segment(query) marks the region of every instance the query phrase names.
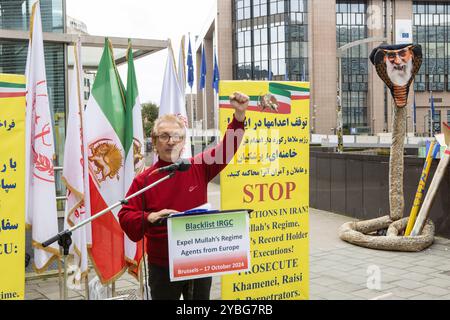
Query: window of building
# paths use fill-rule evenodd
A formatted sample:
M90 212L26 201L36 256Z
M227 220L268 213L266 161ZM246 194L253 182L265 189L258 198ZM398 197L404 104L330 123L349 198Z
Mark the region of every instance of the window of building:
M342 101L343 123L344 130L350 134L352 128L361 127L365 127L368 125L367 118L367 101L368 79L368 50L367 45L360 45L347 50L342 60ZM357 1L341 0L336 1L336 39L338 48L348 43L363 39L367 37L367 26L366 19L367 1L359 0Z
M441 131L441 110L436 110L434 111L433 120L433 126L434 134L440 133ZM428 110L428 116L431 114L431 110Z
M450 40L450 27L448 23L450 15L450 3L442 1L435 2L413 1L413 34L414 42L420 44L422 47L424 59L421 69L415 79L414 88L417 91L426 91L430 90L435 91L450 91L450 84L447 76L450 70L450 48L448 44Z
M10 0L0 0L0 29L7 29L28 31L29 29L30 16L33 3L34 5L35 0L12 1ZM42 27L44 32L55 32L62 33L64 29L63 4L63 0L41 0L40 3L42 22Z
M235 53L235 79L276 80L307 80L308 76L307 23L307 0L253 0L245 1L235 0L233 17ZM252 15L251 19L246 19L244 9L248 4L251 8Z
M65 55L64 45L56 43L44 43L46 71L48 92L51 115L53 119L56 158L55 165L62 167L63 163L65 132L65 71L64 67ZM29 27L31 10L35 1L29 0L20 1L0 0L0 29L28 31ZM24 74L28 50L28 41L19 40L15 41L4 40L0 40L0 73ZM41 0L40 3L43 32L55 32L62 33L64 29L63 4L63 0ZM65 188L61 180L62 171L55 171L57 196L65 195ZM64 201L58 201L58 210L64 210Z
M50 108L54 122L53 125L55 140L56 166L62 166L63 162L65 135L65 98L64 45L52 43L44 43L45 60L46 68L47 84ZM25 70L28 48L28 41L8 41L0 40L0 73L20 74L24 74ZM59 195L63 195L65 188L62 184L58 176L62 173L57 170L57 191Z

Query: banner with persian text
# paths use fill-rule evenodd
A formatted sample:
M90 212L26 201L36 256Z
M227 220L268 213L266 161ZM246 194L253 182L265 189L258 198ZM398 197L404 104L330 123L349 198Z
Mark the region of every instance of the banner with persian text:
M0 143L1 147L0 158L0 284L0 300L24 300L25 279L25 151L25 77L20 75L14 75L0 74Z
M309 83L301 82L233 81L221 81L219 86L220 116L220 128L223 133L233 116L233 110L230 105L229 97L233 92L238 91L248 95L250 99L245 121L245 134L239 149L229 164L221 173L221 209L244 208L253 210L250 214L250 271L222 276L222 299L259 299L276 300L309 298L309 258L309 131Z

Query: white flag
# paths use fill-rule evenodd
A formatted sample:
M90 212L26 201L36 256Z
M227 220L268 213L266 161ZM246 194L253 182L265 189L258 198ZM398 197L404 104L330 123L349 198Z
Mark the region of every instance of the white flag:
M26 68L27 88L26 103L26 184L27 188L26 197L26 224L32 227L32 242L34 249L34 268L39 272L44 271L59 254L58 246L55 242L50 247L42 248L41 243L58 233L56 200L54 167L53 162L55 154L52 118L50 112L46 78L44 54L41 19L39 1L33 5L30 23L30 36Z
M179 116L184 120L187 130L188 126L188 121L185 102L185 92L181 90L176 68L175 60L170 40L169 39L168 51L168 55L164 77L159 110L159 116L167 114L174 114ZM181 156L183 158L191 158L191 139L188 131L186 131L185 146L184 150Z
M63 174L62 179L67 188L67 198L65 214L65 229L72 227L89 218L88 214L85 208L86 190L85 182L87 169L87 163L86 159L87 151L84 141L84 102L82 98L83 78L83 72L81 62L81 44L79 38L74 47L75 61L70 84L69 99L69 113L67 123L67 131L65 145ZM69 252L74 255L74 261L75 265L71 268L74 273L68 280L67 286L72 289L82 289L81 284L83 278L87 276L88 270L87 235L90 223L73 231L72 238L72 245Z

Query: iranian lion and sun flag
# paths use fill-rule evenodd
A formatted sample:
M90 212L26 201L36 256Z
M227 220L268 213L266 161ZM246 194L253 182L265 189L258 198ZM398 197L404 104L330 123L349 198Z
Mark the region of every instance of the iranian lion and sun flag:
M127 52L128 64L128 77L126 90L121 80L116 67L110 41L105 38L105 45L93 86L91 96L85 110L81 94L82 87L81 44L75 43L75 64L70 91L64 166L62 180L67 187L67 197L65 227L71 227L110 206L119 199L123 199L135 175L144 169L142 118L131 46L131 41ZM26 142L26 176L28 189L26 193L26 221L28 226L32 228L32 241L34 248L34 268L39 272L43 271L60 256L56 242L44 249L41 243L58 233L54 169L53 162L55 155L53 128L46 81L42 28L39 1L33 5L30 26L30 40L26 70L27 81ZM126 270L137 277L142 254L142 243L135 243L128 239L121 229L117 218L119 207L73 233L73 245L71 251L75 258L76 276L75 287L79 286L82 278L87 272L87 250L102 283L106 284L115 280Z
M143 133L141 111L133 60L133 55L130 44L127 56L128 60L128 77L126 90L119 76L114 60L110 42L106 38L104 50L85 113L86 119L85 137L86 141L89 173L90 208L92 214L102 211L124 197L135 175L143 170L144 166L143 147ZM92 242L89 248L91 259L102 283L109 283L115 280L127 269L133 274L137 276L142 255L142 242L134 243L125 235L120 226L117 215L121 207L116 208L92 222Z

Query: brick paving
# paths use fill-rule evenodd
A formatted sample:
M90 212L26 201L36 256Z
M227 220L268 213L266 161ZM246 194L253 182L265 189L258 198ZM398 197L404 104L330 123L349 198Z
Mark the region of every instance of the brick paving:
M310 300L365 300L369 299L380 300L432 300L436 299L450 300L450 239L436 237L434 244L429 248L419 253L379 251L360 247L341 241L338 237L337 231L340 225L353 219L348 217L310 208ZM49 276L43 279L27 273L26 294L25 298L31 300L60 299L61 293L58 276ZM138 282L128 274L124 274L116 283L116 294L125 299L140 299ZM210 184L208 192L209 201L218 208L220 196L220 189L218 184ZM211 293L211 299L220 299L220 277L214 277ZM69 290L68 299L85 299L86 294L84 290ZM89 280L96 274L91 270Z

